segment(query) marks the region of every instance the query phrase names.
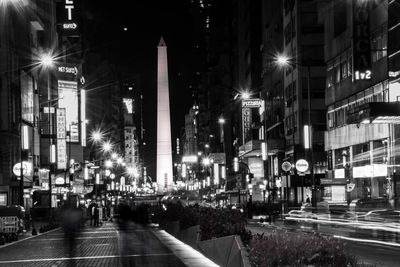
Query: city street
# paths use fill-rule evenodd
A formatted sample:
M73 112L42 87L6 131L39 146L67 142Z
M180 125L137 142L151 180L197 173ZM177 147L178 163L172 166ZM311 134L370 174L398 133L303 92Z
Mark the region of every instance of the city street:
M185 266L177 257L158 240L150 230L135 224L131 223L127 225L119 225L116 223L107 223L101 227L92 227L86 226L75 238L70 247L62 229L55 230L39 236L11 243L5 246L0 247L0 266L175 266L173 267Z

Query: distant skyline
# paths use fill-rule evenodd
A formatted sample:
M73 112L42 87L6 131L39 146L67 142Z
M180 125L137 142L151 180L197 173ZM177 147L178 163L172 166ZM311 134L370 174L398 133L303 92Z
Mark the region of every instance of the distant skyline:
M196 28L196 22L190 13L190 1L181 0L171 1L159 1L155 0L141 1L124 1L117 5L110 5L110 1L100 0L84 0L83 23L90 32L84 33L84 38L88 38L92 46L86 48L100 54L102 58L111 62L118 68L124 70L124 76L139 74L141 78L142 89L144 97L143 108L146 147L144 153L144 165L150 168L150 175L155 176L156 146L156 106L157 100L156 95L157 67L157 46L161 36L163 36L168 46L169 76L171 107L171 116L173 149L174 151L176 138L180 137L181 130L184 125L184 117L193 103L192 98L192 87L199 78L204 65L205 60L202 56L202 36Z

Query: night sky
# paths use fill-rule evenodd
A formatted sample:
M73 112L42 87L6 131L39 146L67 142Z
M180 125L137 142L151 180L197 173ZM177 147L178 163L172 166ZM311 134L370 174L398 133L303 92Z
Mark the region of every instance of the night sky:
M120 69L124 69L128 77L137 73L141 76L142 88L144 96L143 110L144 114L144 126L146 130L145 139L147 146L144 152L145 166L155 169L156 151L156 120L157 60L157 46L162 35L165 39L168 49L170 91L171 105L171 122L173 146L184 125L184 115L192 105L192 86L202 69L204 59L201 55L202 48L201 35L198 30L198 23L190 13L190 1L186 0L160 1L155 0L137 1L118 1L114 2L102 0L84 0L83 22L89 30L84 37L88 39L91 44L87 49L100 54L103 58L110 61Z

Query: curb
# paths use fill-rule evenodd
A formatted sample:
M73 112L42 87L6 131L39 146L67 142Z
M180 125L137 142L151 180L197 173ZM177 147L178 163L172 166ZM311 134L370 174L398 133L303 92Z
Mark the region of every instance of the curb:
M187 266L194 267L216 267L219 266L205 256L200 252L171 235L164 230L156 229L149 229L163 245L164 245L177 257Z

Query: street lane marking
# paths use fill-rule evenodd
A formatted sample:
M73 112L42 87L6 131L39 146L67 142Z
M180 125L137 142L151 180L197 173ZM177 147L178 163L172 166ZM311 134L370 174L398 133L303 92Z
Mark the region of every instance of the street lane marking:
M86 237L75 237L74 239L80 240L93 239L102 239L117 238L117 236L98 236L96 237L90 236ZM67 238L47 238L45 239L41 239L37 241L60 241L67 240Z
M360 242L376 244L381 245L396 247L400 247L400 244L398 243L388 242L376 240L369 239L353 238L343 236L333 235L334 238L342 239L350 241Z
M99 256L74 257L54 258L31 259L17 260L4 261L0 261L0 264L21 263L33 262L50 261L58 261L79 260L97 259L118 258L122 258L143 257L151 257L170 256L174 256L174 254L172 253L159 253L157 254L143 254L119 255Z

